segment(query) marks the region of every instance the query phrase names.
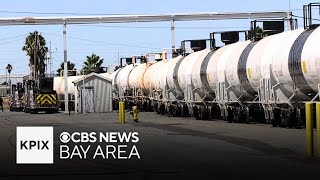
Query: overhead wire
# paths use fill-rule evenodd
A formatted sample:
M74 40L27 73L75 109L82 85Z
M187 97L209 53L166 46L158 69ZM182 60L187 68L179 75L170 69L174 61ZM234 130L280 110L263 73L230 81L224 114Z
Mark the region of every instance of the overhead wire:
M126 14L114 14L98 13L84 13L68 12L42 12L26 11L14 11L0 10L0 13L17 14L37 14L42 15L40 14L45 15L128 15Z
M298 18L302 18L303 19L305 17L301 16L293 15L291 16ZM320 21L320 19L315 18L311 18L311 20Z
M28 34L24 33L26 34L23 34L15 36L4 38L0 39L0 41L4 40L13 39L19 37L26 36Z
M123 44L111 42L107 42L95 40L80 38L78 38L69 36L66 38L71 39L83 41L98 43L109 45L122 46L137 48L152 49L163 49L161 48L151 47L141 46L133 45ZM63 37L62 35L52 34L53 33L41 32L44 34L50 35L54 36Z
M26 38L21 38L17 39L14 40L10 41L9 41L2 43L0 43L0 45L7 45L7 44L19 41L24 39Z

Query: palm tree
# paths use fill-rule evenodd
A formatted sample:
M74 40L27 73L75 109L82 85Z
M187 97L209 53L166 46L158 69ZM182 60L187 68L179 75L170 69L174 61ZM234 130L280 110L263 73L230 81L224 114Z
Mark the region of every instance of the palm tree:
M7 64L6 68L5 68L9 75L9 82L11 82L10 77L11 72L13 69L13 68L11 64Z
M86 59L85 63L84 61L84 66L82 72L84 74L88 74L92 72L94 72L95 68L101 67L101 66L103 63L104 59L100 59L100 57L95 54L90 55L92 56L87 56Z
M67 63L68 75L71 76L75 76L76 74L75 64L69 61ZM63 72L64 68L64 63L63 61L60 65L60 68L57 69L58 75L62 74L60 73Z
M47 55L48 49L47 45L46 47L46 42L44 37L36 31L30 33L29 34L26 38L25 43L25 44L22 49L22 50L26 52L27 56L29 56L29 60L30 74L32 78L44 77L45 75L45 67L46 69L45 60Z
M256 29L256 33L255 31L257 40L259 40L263 38L264 34L263 29L261 27L257 26Z

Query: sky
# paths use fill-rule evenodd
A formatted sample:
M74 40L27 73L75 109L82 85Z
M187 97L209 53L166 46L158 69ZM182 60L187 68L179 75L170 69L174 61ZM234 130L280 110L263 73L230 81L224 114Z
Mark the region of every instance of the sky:
M88 1L80 0L53 0L49 1L31 0L12 0L2 2L0 8L0 18L9 17L64 16L82 16L93 14L156 14L179 13L214 12L242 12L265 11L287 10L292 9L294 14L300 16L302 15L302 6L315 1L305 0L291 0L289 5L289 0L266 0L262 1L252 0L203 0L199 1L191 0L122 0L112 1L92 0ZM88 55L94 53L104 59L104 66L118 63L118 56L123 57L129 57L154 52L161 52L163 48L171 47L171 39L170 22L158 22L156 23L138 23L116 24L80 25L68 25L67 30L68 42L68 60L76 64L76 68L80 70L84 61ZM48 47L51 43L53 70L55 72L63 61L63 48L62 25L51 25L49 26L4 26L0 27L0 74L5 74L5 68L8 63L12 64L13 68L12 74L29 74L28 62L28 58L22 50L25 39L29 32L37 30L45 37ZM245 30L249 29L250 20L222 20L220 21L206 21L176 22L176 45L179 45L182 40L189 39L208 39L210 32L218 31L237 30ZM299 19L299 27L303 27L303 23Z

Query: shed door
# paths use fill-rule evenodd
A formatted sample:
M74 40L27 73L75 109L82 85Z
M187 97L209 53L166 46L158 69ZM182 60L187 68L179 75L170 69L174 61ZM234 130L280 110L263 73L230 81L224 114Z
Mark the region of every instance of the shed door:
M81 101L82 105L83 109L82 107L82 112L89 113L93 113L94 111L94 91L93 87L87 87L84 89L82 89Z

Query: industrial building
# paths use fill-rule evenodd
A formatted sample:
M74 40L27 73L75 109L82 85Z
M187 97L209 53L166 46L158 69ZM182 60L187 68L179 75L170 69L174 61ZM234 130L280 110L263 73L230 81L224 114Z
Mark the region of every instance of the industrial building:
M101 74L91 73L80 78L74 81L73 81L75 88L74 87L75 99L75 113L97 113L112 112L112 83L111 79L106 75L109 73Z

